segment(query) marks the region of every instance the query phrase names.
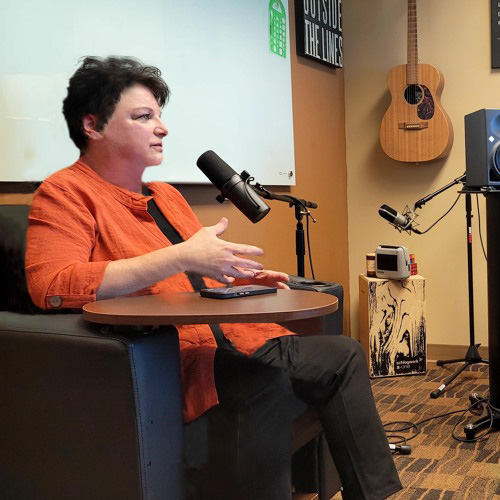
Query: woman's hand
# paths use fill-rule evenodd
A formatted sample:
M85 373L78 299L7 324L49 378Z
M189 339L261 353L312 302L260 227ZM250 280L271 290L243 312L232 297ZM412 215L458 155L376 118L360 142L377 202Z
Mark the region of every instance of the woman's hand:
M288 285L285 283L289 281L289 276L285 273L269 270L255 270L253 278L243 279L236 279L233 284L236 285L257 284L258 285L270 286L282 289L289 289Z
M175 246L178 251L182 271L191 271L227 284L233 282L234 278L250 279L263 270L261 264L246 257L253 256L259 256L263 254L263 250L254 246L228 242L219 238L227 229L228 223L227 218L222 218L216 225L203 228L186 241Z

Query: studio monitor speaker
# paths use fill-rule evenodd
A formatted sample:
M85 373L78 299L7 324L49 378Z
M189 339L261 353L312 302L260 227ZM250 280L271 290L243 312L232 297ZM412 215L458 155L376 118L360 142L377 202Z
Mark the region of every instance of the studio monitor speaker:
M466 186L470 188L477 188L486 187L496 189L500 189L500 110L494 109L482 109L465 116L465 137L466 159Z

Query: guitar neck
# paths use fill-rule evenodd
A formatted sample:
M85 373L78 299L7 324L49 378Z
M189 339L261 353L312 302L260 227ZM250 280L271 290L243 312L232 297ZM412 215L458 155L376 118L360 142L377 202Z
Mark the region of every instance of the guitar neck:
M417 9L416 0L408 0L408 17L407 52L407 85L418 84L418 67L417 24Z

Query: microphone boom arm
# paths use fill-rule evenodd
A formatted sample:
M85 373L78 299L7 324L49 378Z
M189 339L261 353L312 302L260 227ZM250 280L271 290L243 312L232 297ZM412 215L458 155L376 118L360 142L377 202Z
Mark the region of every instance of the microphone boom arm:
M414 205L414 210L418 208L419 209L426 203L439 194L443 192L453 186L460 183L465 183L466 177L465 172L463 175L455 179L446 185L434 192L417 201Z
M283 201L289 203L290 206L300 205L304 208L312 208L314 209L318 207L316 203L302 199L297 198L289 195L280 195L275 193L268 190L258 183L256 185L251 187L263 198L273 200Z

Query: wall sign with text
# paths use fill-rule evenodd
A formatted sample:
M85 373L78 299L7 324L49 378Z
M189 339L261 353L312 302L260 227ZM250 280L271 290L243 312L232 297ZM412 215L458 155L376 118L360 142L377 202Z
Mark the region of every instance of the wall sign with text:
M314 59L319 62L335 67L343 67L341 0L295 0L297 54Z

